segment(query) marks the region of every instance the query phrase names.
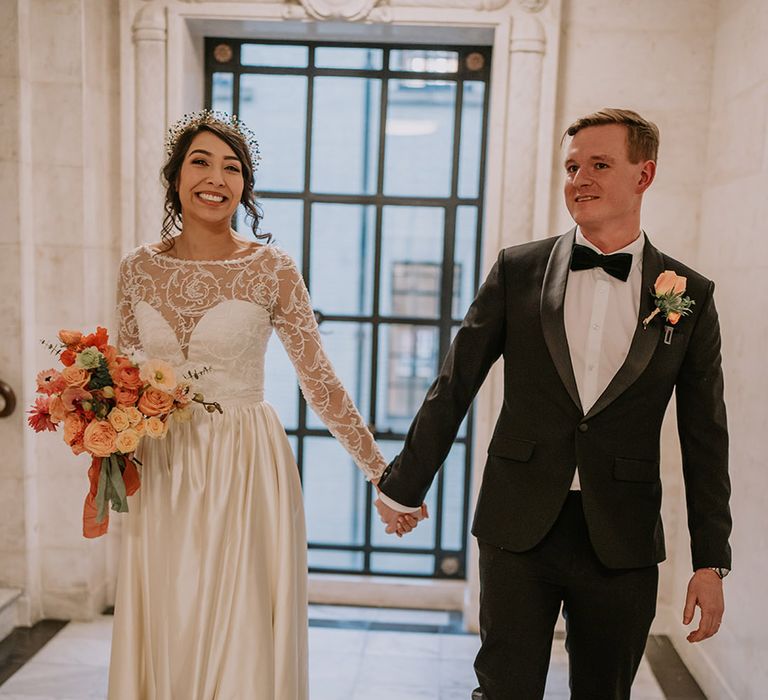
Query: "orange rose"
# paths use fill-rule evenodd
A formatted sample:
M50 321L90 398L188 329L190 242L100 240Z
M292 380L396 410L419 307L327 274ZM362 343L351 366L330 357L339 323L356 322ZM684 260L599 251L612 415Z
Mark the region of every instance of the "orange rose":
M85 421L81 416L76 413L68 413L64 420L64 439L67 444L71 446L75 443L82 443L84 432L86 425Z
M66 366L72 366L75 362L77 354L73 350L67 349L61 353L60 358L61 362Z
M118 356L118 352L116 346L108 345L101 351L106 361L108 366L115 362Z
M666 270L658 276L654 286L657 295L662 295L670 293L679 294L683 293L686 289L687 277L679 276L671 270Z
M144 392L140 398L138 404L138 408L145 416L157 416L168 413L172 409L174 401L173 396L165 392L150 386Z
M163 422L159 417L154 416L147 419L145 431L147 436L157 439L163 437L166 433L168 428L167 423Z
M117 433L108 421L92 421L85 429L83 437L83 445L88 452L97 457L107 457L115 452Z
M670 324L674 325L678 322L681 317L681 313L670 311L667 315L667 320Z
M61 374L68 387L83 388L83 390L90 380L90 375L89 371L73 365L65 368Z
M143 384L138 368L132 365L120 363L112 376L116 385L126 389L133 389L137 390L141 388Z
M115 387L115 399L117 404L122 407L133 406L135 405L139 398L138 389L129 389L121 387Z
M131 426L134 426L143 421L144 417L138 409L134 407L126 407L122 409L128 418Z
M145 434L146 430L146 426L147 420L142 415L142 419L139 422L132 426L132 429L136 431L140 438Z
M60 330L58 336L62 343L68 346L73 346L79 344L82 339L82 333L78 331L66 330Z

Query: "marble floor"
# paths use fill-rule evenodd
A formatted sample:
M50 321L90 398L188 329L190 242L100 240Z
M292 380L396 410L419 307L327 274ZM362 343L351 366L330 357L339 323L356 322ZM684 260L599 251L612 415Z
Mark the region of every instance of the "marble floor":
M310 606L310 700L469 700L474 681L472 662L479 645L479 637L462 633L456 613L330 606ZM70 622L0 687L0 700L78 700L105 698L112 618L106 615L90 623ZM555 640L546 696L547 700L564 700L569 697L567 681L567 662L562 640ZM659 685L648 661L644 658L634 686L632 700L661 700L667 697Z

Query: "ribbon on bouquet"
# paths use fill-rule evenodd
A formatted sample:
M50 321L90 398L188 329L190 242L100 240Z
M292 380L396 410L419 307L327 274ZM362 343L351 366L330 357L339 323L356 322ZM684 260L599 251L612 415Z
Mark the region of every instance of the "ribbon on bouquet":
M138 471L133 461L127 455L113 454L107 457L94 457L88 472L90 487L84 503L83 518L83 535L87 538L95 538L105 534L108 530L109 519L108 504L117 512L128 512L127 497L133 495L139 487L140 479Z

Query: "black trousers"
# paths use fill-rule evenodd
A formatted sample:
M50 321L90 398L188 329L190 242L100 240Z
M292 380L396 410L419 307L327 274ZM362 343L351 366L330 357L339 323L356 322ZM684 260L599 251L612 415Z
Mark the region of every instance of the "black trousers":
M599 561L591 545L583 512L580 492L570 492L556 523L541 543L525 553L514 553L480 541L480 621L482 645L474 664L480 687L472 697L487 700L541 700L544 694L555 624L562 604L567 628L566 648L569 655L571 698L575 700L629 700L631 686L643 654L651 623L655 615L658 578L658 567L616 570L606 568Z

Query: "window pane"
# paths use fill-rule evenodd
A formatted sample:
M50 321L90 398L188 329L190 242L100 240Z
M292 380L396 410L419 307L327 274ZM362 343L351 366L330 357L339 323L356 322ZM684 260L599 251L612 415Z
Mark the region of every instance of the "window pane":
M256 187L258 191L303 191L304 181L307 80L305 76L245 74L241 76L239 117L256 133L260 146L262 158L260 168L256 175Z
M308 48L304 46L267 44L243 44L241 52L241 65L248 66L286 67L303 68L308 67Z
M445 550L461 550L464 544L463 539L463 520L465 460L465 446L461 444L454 444L442 468L443 480L443 527L441 535L441 547ZM421 527L421 522L415 533Z
M302 200L258 198L263 213L263 217L260 227L261 232L271 233L273 237L273 242L292 257L300 269L302 268L303 212L304 206Z
M355 315L370 314L372 307L375 230L375 208L370 206L339 204L315 204L312 208L311 261L310 273L312 302L314 307L326 314L350 314Z
M452 51L440 51L417 49L399 49L390 51L390 69L396 71L447 73L456 73L459 65L459 53Z
M457 206L454 259L455 260L454 275L453 304L452 314L454 319L460 319L464 317L475 295L475 271L477 220L477 208L469 206Z
M477 81L464 82L461 127L458 193L460 197L474 198L478 197L479 189L484 106L485 83Z
M436 318L440 316L441 283L444 230L444 209L436 207L408 207L390 206L384 207L382 225L380 313L384 315Z
M351 194L370 194L376 192L377 180L380 102L381 98L381 80L344 77L317 77L314 81L314 88L311 189L316 192L327 192Z
M212 109L226 112L232 115L233 111L232 104L233 96L234 78L232 73L214 73L212 80Z
M383 67L383 51L379 49L336 47L317 47L315 51L315 67L320 68L358 69L379 70Z
M366 481L352 460L334 438L308 437L304 441L303 485L308 541L314 543L343 544L362 544L364 533Z
M328 550L310 548L308 552L308 566L314 569L353 570L362 571L364 560L362 552L355 552Z
M379 354L377 392L377 430L391 430L397 433L406 433L415 414L423 401L427 390L435 379L439 347L438 328L403 324L381 325L379 341Z
M369 420L370 412L370 389L371 325L346 322L324 322L320 327L323 346L332 363L337 374L351 398L365 420ZM325 428L324 424L312 409L307 410L307 425L311 428Z
M387 195L444 197L450 196L453 158L454 112L456 83L443 81L400 80L394 79L389 81L386 133L386 145L384 191Z
M434 555L420 555L393 553L371 553L371 569L372 573L398 573L419 574L428 576L434 574Z

